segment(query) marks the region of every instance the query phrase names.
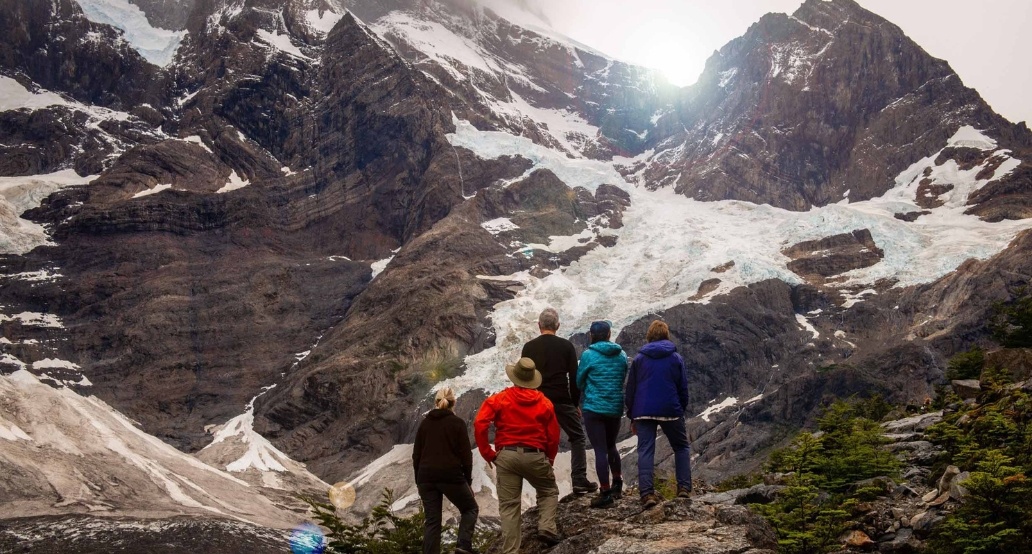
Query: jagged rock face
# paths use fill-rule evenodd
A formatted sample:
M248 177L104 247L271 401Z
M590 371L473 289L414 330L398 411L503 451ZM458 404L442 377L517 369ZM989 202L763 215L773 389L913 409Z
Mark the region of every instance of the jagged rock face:
M852 270L871 266L880 262L884 255L883 250L877 247L869 230L862 229L813 241L807 241L794 245L782 252L792 260L788 264L789 269L812 282L822 283L829 277L842 274Z
M204 88L187 100L158 106L165 131L126 136L135 126L150 127L134 115L121 128L119 148L99 151L100 162L57 143L58 156L10 166L9 173L52 169L71 160L103 175L90 186L53 197L31 217L51 223L59 246L13 262L12 272L57 266L71 279L61 285L18 283L4 289L5 304L60 314L66 323L67 342L53 346L58 354L93 368L95 390L157 435L186 450L196 450L209 441L204 425L233 417L260 388L283 375L326 329L340 321L369 278L369 265L344 258L374 259L429 227L462 198L454 175L455 153L443 138L451 115L432 102L435 85L410 69L354 19L345 18L318 48L305 49L326 59L316 70L314 62L249 39L268 24L257 7L242 9L239 18L198 16L206 25L193 29L181 53L183 61L167 74L170 80ZM36 130L23 127L20 121L55 111L55 119L90 138L90 124L78 112L62 107L38 112L7 112L13 132L34 133L38 142L49 140L49 118ZM43 13L51 24L89 24L71 6L68 13ZM235 178L250 185L226 194L214 194ZM247 74L264 74L257 90ZM170 191L136 197L169 186ZM387 83L385 88L368 87L373 82ZM286 166L311 169L292 173ZM238 64L227 71L226 59Z
M673 186L678 192L703 200L738 199L796 210L837 202L846 196L852 201L877 197L893 186L893 179L913 161L933 153L950 135L943 122L994 129L1002 143L1012 148L1029 142L1027 128L1011 125L991 111L974 90L965 88L946 62L932 58L898 28L849 0L830 2L809 0L792 15L768 14L712 57L698 83L684 92L676 111L660 118L652 146L657 149L645 166L644 180L648 187Z
M656 72L616 61L583 47L562 42L518 26L469 1L396 6L381 2L358 2L357 11L404 56L453 93L452 104L463 103L473 108L471 121L479 126L505 129L572 155L603 159L618 153L640 153L650 129L652 115L674 98L676 89ZM588 129L583 122L599 128L599 133Z
M53 2L28 2L20 0L4 0L0 5L0 34L4 39L0 44L0 65L6 69L21 71L43 88L63 91L79 101L118 109L149 102L158 106L162 94L156 68L148 63L125 42L118 40L118 33L112 27L89 22L73 0L60 0ZM63 37L59 42L53 37Z
M540 239L543 233L575 234L584 228L577 218L596 214L603 205L616 220L627 202L623 193L601 186L596 194L569 189L549 171L538 171L507 187L482 188L474 201L460 206L426 232L405 245L351 307L343 324L331 330L282 390L277 388L261 399L257 428L306 461L315 472L341 476L367 463L370 456L387 451L394 443L411 441L418 421L412 417L432 384L459 373L463 358L494 344L494 335L486 320L492 306L513 297L517 283L481 278L497 275L510 275L537 267L571 263L573 259L552 260L549 253L517 253L512 245ZM520 222L519 229L494 234L481 224L503 215ZM581 254L600 245L591 240L564 255Z

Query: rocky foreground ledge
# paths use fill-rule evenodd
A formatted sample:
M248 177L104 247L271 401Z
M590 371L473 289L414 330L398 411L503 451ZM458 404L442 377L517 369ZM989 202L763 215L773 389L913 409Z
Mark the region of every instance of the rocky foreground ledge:
M631 491L609 509L592 509L589 504L594 495L568 496L561 500L558 512L558 525L564 540L553 548L535 539L538 517L536 507L523 515L523 543L520 551L524 553L581 554L589 552L601 554L633 553L644 554L679 554L695 552L713 554L775 554L776 540L773 530L764 520L741 505L734 505L731 498L727 503L709 505L682 499L666 501L648 510L642 510L636 491ZM500 544L496 544L487 552L500 553Z

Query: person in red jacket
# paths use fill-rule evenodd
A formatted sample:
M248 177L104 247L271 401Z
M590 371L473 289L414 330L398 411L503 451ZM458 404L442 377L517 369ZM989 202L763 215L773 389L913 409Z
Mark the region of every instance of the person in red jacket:
M474 421L475 440L480 453L489 465L496 467L499 509L504 554L515 554L519 552L521 540L520 530L523 479L527 480L536 490L539 513L538 539L551 546L560 541L556 523L556 515L559 492L552 467L558 450L560 428L551 402L537 389L543 380L532 359L524 357L515 364L506 366L506 373L515 386L507 388L484 401ZM493 424L495 428L495 443L493 449L488 438L488 429Z

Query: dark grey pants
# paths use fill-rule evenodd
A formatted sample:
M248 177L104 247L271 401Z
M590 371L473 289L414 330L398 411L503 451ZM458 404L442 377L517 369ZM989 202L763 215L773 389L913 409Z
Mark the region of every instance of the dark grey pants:
M417 485L419 495L423 504L425 519L423 549L423 554L439 554L441 550L442 516L443 502L442 498L446 497L460 512L460 523L458 531L457 546L470 549L472 545L472 536L479 513L479 509L472 490L467 483L432 483Z
M585 485L588 481L586 473L587 468L586 461L586 438L581 417L578 412L578 408L572 404L556 403L554 407L557 419L561 428L566 434L570 443L571 455L571 476L574 485Z

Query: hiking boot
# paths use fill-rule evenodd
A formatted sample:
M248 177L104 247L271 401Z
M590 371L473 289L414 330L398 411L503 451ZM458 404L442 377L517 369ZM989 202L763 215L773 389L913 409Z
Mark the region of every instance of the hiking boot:
M678 487L677 498L690 498L691 490L683 487Z
M572 489L573 493L578 495L590 493L597 491L599 487L597 483L592 482L588 481L582 482L574 482Z
M591 508L607 508L613 506L615 503L611 489L602 491L599 496L592 500L590 504Z
M481 554L476 550L471 546L465 547L461 546L457 546L454 551L455 554Z
M554 546L560 543L562 539L558 534L547 531L539 530L536 535L537 539L549 547Z
M648 509L652 508L656 506L660 503L661 499L656 493L652 492L646 494L641 497L641 502L643 509Z
M612 481L612 485L610 491L613 498L618 500L622 498L623 483L622 479L617 478Z

